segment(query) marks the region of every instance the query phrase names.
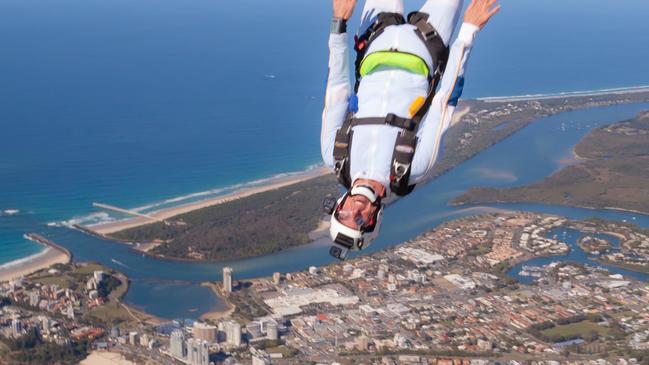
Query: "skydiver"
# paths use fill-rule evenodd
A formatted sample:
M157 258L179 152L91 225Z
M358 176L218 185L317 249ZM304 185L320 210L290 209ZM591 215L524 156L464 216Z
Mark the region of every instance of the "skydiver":
M409 194L415 186L426 178L438 157L444 134L451 124L452 115L463 90L466 64L476 35L500 9L497 0L472 0L464 15L464 21L455 40L449 48L449 43L462 9L463 0L428 0L420 11L411 13L405 19L403 0L366 0L355 42L356 58L355 67L356 81L352 82L346 25L355 8L356 0L333 0L333 16L329 41L329 73L322 120L321 151L325 164L334 169L339 181L348 191L336 201L329 204L331 219L330 235L334 243L329 254L339 259L345 259L349 251L365 249L376 237L379 231L384 207L381 201L391 193L401 196Z

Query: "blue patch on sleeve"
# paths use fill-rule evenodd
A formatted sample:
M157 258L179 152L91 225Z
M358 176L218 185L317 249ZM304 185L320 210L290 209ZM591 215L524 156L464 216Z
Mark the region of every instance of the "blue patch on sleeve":
M356 113L358 110L358 98L356 94L352 94L349 98L348 105L348 111L352 113Z
M448 105L453 106L457 106L459 99L461 96L463 91L464 83L465 80L463 76L458 78L450 98L448 104Z

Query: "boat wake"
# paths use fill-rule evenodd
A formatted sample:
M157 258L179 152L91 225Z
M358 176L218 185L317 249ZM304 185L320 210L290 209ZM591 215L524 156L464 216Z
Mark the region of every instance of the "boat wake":
M123 263L117 260L116 261L113 257L113 259L111 259L111 263L112 262L118 265L128 269L132 269L127 265L126 265Z

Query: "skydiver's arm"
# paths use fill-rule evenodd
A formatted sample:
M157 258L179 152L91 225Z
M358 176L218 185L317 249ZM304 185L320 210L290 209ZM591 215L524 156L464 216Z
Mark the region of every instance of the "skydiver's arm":
M446 69L437 92L431 106L418 131L418 143L413 161L410 179L410 184L419 183L426 178L431 171L434 163L438 160L444 134L450 126L453 114L463 91L467 63L476 34L499 9L495 0L474 0L465 13L464 22L461 27L457 38L452 44Z
M321 152L324 163L328 166L333 167L333 149L335 140L336 132L341 126L347 114L350 95L351 95L350 64L350 58L346 33L337 34L332 32L329 39L329 47L330 51L329 64L329 72L325 97L325 103L322 118L321 143ZM355 4L356 0L334 0L333 5L335 18L347 20L351 17Z

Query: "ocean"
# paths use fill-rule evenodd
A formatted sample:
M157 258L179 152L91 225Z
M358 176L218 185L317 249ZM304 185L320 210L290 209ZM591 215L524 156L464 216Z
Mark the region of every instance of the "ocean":
M77 259L104 260L115 267L131 254L122 246L107 244L61 227L50 227L65 221L88 222L111 218L91 208L93 202L148 210L197 198L193 193L218 191L289 172L301 171L320 162L319 144L320 118L327 68L327 38L331 1L277 0L272 2L244 0L234 2L162 0L57 0L3 0L0 4L0 116L0 211L19 210L17 214L0 216L0 264L35 254L41 247L21 238L25 232L38 231L73 249ZM467 74L466 98L547 93L649 85L649 26L643 15L649 13L649 3L643 0L608 1L558 0L543 1L503 0L503 10L478 37ZM219 267L207 265L184 275L184 265L172 270L154 260L138 269L128 300L144 308L171 290L186 290L204 299L206 290L180 285L176 281L214 279ZM205 299L196 308L152 308L167 317L196 312L218 305L215 299ZM385 242L399 241L410 236L396 230ZM357 24L360 8L350 26Z

